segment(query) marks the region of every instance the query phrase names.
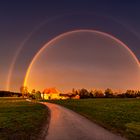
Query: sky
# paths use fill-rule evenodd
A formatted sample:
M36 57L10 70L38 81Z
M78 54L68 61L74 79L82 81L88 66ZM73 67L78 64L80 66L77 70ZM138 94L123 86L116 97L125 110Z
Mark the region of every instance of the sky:
M40 0L15 0L11 1L6 0L2 0L0 3L0 80L0 90L6 90L19 91L20 87L23 83L26 72L33 58L40 49L48 42L59 35L70 31L84 29L95 30L107 33L117 38L127 45L132 51L139 60L140 58L140 18L139 11L140 2L135 0L131 1L111 0L107 1L101 0L76 0L62 0L58 1ZM64 54L65 48L63 49L57 50L59 55ZM59 66L66 66L67 62L63 63L64 64ZM93 82L93 89L97 85ZM111 53L114 53L110 50L107 50ZM88 59L85 64L89 62ZM48 86L46 83L46 87ZM62 70L65 71L65 69ZM138 83L135 84L138 85Z
M30 67L26 82L25 83L31 90L35 87L37 87L37 90L43 91L44 88L47 84L47 87L54 87L58 88L62 92L68 92L72 90L70 89L77 88L75 89L87 88L88 90L95 89L106 89L108 86L116 90L123 90L128 88L132 89L136 89L139 87L140 79L140 67L139 63L126 47L126 46L119 41L108 35L101 32L90 30L77 30L71 32L65 33L52 40L51 43L47 43L37 54L34 58Z

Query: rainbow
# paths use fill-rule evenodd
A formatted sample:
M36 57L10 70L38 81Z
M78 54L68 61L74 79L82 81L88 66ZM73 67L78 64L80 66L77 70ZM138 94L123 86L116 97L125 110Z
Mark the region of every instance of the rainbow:
M51 40L42 47L36 54L32 60L26 72L23 84L25 86L27 86L27 82L30 71L32 67L32 66L37 59L38 56L50 45L56 41L64 37L65 36L66 36L73 33L84 32L89 32L93 33L93 32L98 34L103 35L110 38L111 39L117 42L126 49L135 61L139 68L140 68L140 64L138 59L131 49L125 44L121 41L115 37L107 33L95 30L83 29L79 29L81 30L77 30L71 31L61 34L53 39Z

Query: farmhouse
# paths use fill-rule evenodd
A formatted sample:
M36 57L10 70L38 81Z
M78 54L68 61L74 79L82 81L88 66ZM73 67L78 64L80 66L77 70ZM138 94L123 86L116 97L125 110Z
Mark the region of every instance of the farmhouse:
M56 99L60 99L60 95L59 97L60 92L55 88L48 88L44 89L43 93L41 95L42 98L47 100Z
M48 88L44 89L44 90L41 95L42 99L50 100L54 100L57 99L55 100L64 99L80 99L80 96L79 95L69 94L63 94L59 92L56 88Z

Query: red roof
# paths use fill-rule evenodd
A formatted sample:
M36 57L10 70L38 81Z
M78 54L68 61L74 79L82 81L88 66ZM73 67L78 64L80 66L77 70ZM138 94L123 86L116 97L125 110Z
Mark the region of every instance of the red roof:
M46 94L56 94L60 92L56 89L54 88L47 88L45 89L44 89L43 93Z

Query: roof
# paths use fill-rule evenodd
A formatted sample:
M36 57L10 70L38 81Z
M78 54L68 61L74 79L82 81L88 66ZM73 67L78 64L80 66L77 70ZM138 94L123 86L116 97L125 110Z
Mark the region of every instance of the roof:
M58 94L60 92L55 88L47 88L45 89L44 89L43 93L46 94Z

